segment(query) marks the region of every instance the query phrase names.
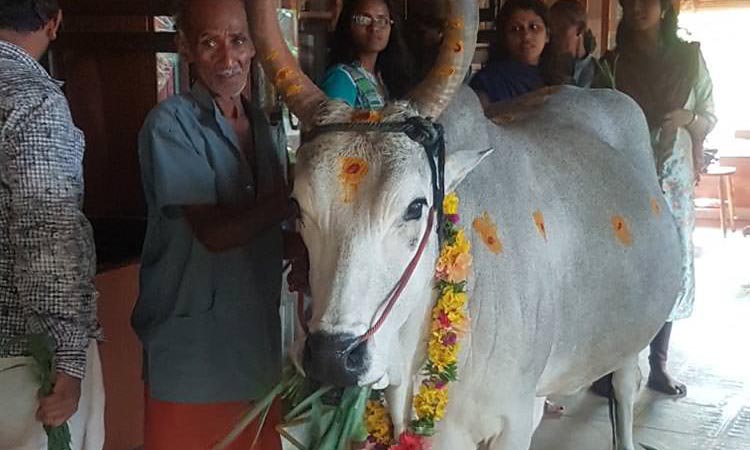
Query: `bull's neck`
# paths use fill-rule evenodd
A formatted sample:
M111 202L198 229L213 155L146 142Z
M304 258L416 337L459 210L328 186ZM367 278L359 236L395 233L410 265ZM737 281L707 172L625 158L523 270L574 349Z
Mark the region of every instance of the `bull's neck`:
M401 375L398 383L389 387L386 394L391 415L397 435L406 430L411 418L414 376L418 374L427 357L427 348L425 344L428 340L431 322L431 314L436 298L436 293L430 284L423 292L429 292L427 299L423 299L408 317L405 323L399 331L399 340L402 350L396 363L400 365L397 369Z

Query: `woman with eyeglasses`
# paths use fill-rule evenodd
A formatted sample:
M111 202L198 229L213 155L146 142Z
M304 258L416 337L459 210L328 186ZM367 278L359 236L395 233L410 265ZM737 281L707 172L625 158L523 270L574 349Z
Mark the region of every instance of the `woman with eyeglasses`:
M330 98L342 100L353 107L364 109L381 109L389 98L399 98L404 96L413 83L413 66L400 31L400 23L393 13L393 8L390 0L351 0L344 3L334 34L331 55L331 66L325 74L322 89Z
M541 0L509 0L501 8L496 19L496 40L491 44L489 52L490 62L471 80L470 85L477 93L482 106L486 108L489 104L514 98L540 88L547 84L542 68L546 66L547 55L546 48L550 38L549 30L548 9Z

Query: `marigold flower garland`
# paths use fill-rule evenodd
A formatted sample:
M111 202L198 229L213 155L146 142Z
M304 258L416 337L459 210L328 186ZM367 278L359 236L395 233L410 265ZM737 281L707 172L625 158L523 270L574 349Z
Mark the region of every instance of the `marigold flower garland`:
M458 210L459 200L455 193L449 193L444 200L443 207L445 216L444 237L436 269L435 282L438 298L431 315L432 321L428 346L428 358L422 373L424 377L418 392L413 399L414 418L408 431L399 436L399 442L393 445L393 426L386 408L382 392L376 392L367 404L365 422L368 433L368 448L379 450L424 450L428 448L427 437L434 435L436 424L444 417L449 398L447 385L458 378L458 356L460 348L459 340L468 328L466 282L471 264L470 244L459 224Z

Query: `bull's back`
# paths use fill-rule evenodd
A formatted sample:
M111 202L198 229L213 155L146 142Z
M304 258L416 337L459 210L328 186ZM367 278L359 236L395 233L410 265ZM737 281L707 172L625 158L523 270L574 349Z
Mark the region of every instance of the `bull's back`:
M495 368L483 373L508 373L508 365L522 366L519 370L539 377L538 394L573 390L618 366L623 358L643 348L665 320L675 300L679 284L679 249L674 225L657 182L645 122L636 105L617 94L565 90L550 100L536 117L504 127L487 125L487 138L497 150L471 174L459 189L464 222L469 224L487 212L502 244L502 252L493 254L475 230L472 234L476 270L471 293L473 324L472 353Z

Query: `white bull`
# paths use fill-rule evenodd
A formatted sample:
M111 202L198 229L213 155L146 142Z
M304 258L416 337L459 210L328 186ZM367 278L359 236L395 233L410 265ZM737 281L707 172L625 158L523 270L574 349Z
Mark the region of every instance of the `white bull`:
M452 385L446 417L438 424L434 450L527 450L546 395L576 391L612 370L617 406L618 449L633 450L632 425L637 356L664 323L678 294L680 257L676 228L658 186L645 119L636 104L620 93L566 88L553 96L533 117L500 127L485 118L475 94L464 88L442 112L455 92L462 70L444 71L448 64L467 67L457 39L469 41L475 30L475 4L454 2L457 14L429 86L421 85L411 99L417 111L404 104L389 105L383 113L383 122L399 122L412 115L440 117L447 143L446 190L456 190L462 202L460 213L472 244L474 265L468 288L471 330L462 343L459 365L460 380ZM300 148L293 193L301 208L300 229L310 255L310 280L313 302L304 362L308 375L333 384L387 386L388 403L398 434L409 423L414 382L424 361L430 310L434 302L433 279L439 243L434 232L408 286L383 325L368 342L355 347L351 344L374 324L386 299L414 254L427 225L428 208L434 205L429 164L423 148L401 133L326 132ZM249 2L254 37L266 69L295 111L311 126L347 122L359 114L339 103L323 102L307 79L296 73L274 27L270 2ZM495 225L503 252L493 253L471 227L472 220L485 215ZM348 157L360 163L356 183L341 172ZM424 96L438 88L438 98Z
M546 395L573 392L612 370L619 409L620 448L633 450L631 432L637 356L666 320L679 288L679 251L675 226L657 183L644 117L633 102L615 92L568 89L555 94L533 119L501 127L483 119L478 100L468 89L462 92L443 115L448 148L446 180L449 190L456 188L462 204L460 212L471 238L475 268L469 284L471 330L462 347L459 369L460 381L453 387L446 417L438 427L435 450L473 449L483 442L491 449L526 449L538 420L539 405ZM434 236L408 287L383 326L367 344L348 350L349 345L371 327L387 296L411 258L427 223L427 207L432 204L430 169L423 149L403 135L341 132L321 136L300 151L294 194L302 209L301 231L310 253L313 306L305 365L309 375L337 385L386 384L394 421L400 429L409 423L413 382L424 361L430 310L435 301L432 288L438 240ZM341 159L354 157L367 161L369 170L351 203L342 200ZM503 252L492 252L469 224L486 213L496 225ZM327 120L335 122L352 113L344 106L331 106ZM388 120L403 118L401 109L394 107ZM498 149L488 156L484 150L491 145ZM415 204L423 214L414 216Z

